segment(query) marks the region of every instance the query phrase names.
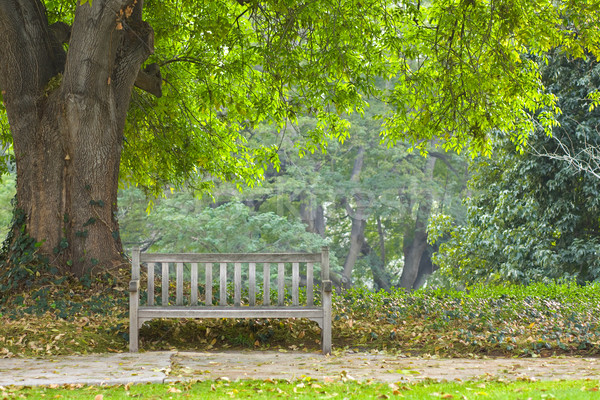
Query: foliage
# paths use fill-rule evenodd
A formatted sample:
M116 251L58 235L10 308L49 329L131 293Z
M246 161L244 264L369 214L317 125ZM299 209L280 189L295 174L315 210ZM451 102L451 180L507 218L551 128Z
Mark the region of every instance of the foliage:
M437 398L446 399L470 398L474 395L478 398L507 400L548 398L589 399L599 388L593 380L576 380L545 382L511 382L490 380L461 382L437 382L427 381L416 383L406 382L389 384L374 381L358 382L346 377L341 371L340 376L326 381L315 380L310 377L302 377L291 380L242 380L231 382L226 379L182 382L175 382L166 384L102 386L66 385L62 387L24 387L5 388L3 394L6 398L29 397L36 397L82 399L96 398L127 399L132 397L182 399L193 397L199 399L234 398L272 399L291 396L296 399L311 399L319 397L332 398L341 397L345 399L386 399L399 397L409 399Z
M155 32L154 54L147 62L159 64L165 81L162 99L151 98L145 93L135 92L129 116L122 165L122 180L139 184L156 195L168 184L181 187L186 182L207 190L217 178L253 185L263 176L267 163L277 163L276 147L269 145L249 146L249 129L262 122L270 123L273 131L283 131L307 114L318 120L297 144L310 152L326 147L328 138L345 138L348 125L339 115L363 112L368 95L382 98L393 107L383 114L384 139L392 144L405 138L418 147L424 147L428 139L440 138L445 148L490 152L489 129L498 129L512 136L520 147L533 129L532 113L548 106L545 124L551 126L555 98L543 91L537 64L529 57L559 46L565 52L581 58L585 49L598 53L597 10L592 1L584 0L564 2L520 0L509 4L504 3L439 0L424 4L369 1L342 3L329 0L290 2L271 0L258 2L232 1L203 2L191 1L145 1L144 16ZM74 6L72 2L45 0L50 22L74 20ZM377 88L377 78L393 79L386 90Z
M44 357L56 355L70 355L94 353L119 352L124 351L127 345L126 327L122 317L118 318L109 314L71 315L68 320L58 317L53 313L49 312L43 315L29 315L15 319L5 316L0 318L2 325L0 332L0 358L21 357L25 356L34 357Z
M3 176L0 182L0 238L6 238L13 215L13 209L11 200L15 198L16 185L15 178L15 174L10 173Z
M469 354L506 355L548 355L565 353L596 354L600 349L600 321L595 316L598 311L598 285L592 285L583 287L572 284L555 284L549 284L498 286L480 285L467 292L448 290L421 290L409 293L400 291L389 294L381 292L375 294L357 290L341 296L334 302L336 319L333 330L340 335L334 343L339 346L343 344L350 346L375 346L407 352L426 353L453 356Z
M0 261L0 303L13 293L31 287L42 274L56 274L56 269L52 269L48 264L48 260L38 254L37 251L40 245L25 232L25 213L12 202L14 208L13 213L13 217L8 234L2 246ZM46 279L42 279L41 285L47 283Z
M527 285L479 285L467 291L422 289L417 291L371 292L358 288L344 293L334 293L333 349L376 349L396 353L421 355L426 354L453 357L496 355L531 357L567 354L600 355L599 285L580 286L575 284L546 284ZM69 354L75 352L127 351L126 302L103 303L104 311L93 307L93 300L83 302L83 307L65 318L55 310L40 316L9 313L10 309L4 308L0 333L0 356ZM206 319L202 320L155 320L144 325L140 332L141 348L145 350L177 350L276 349L318 351L320 347L320 331L315 323L303 319L269 320ZM34 304L28 297L25 303ZM71 334L72 329L80 335Z
M332 0L290 1L239 1L151 0L132 4L113 25L114 10L103 0L84 4L54 0L32 1L31 5L43 5L50 22L76 22L91 9L108 22L95 41L78 41L81 30L73 29L69 44L82 43L82 50L66 43L67 59L92 57L88 43L112 43L113 33L121 30L137 43L136 29L141 27L151 54L145 70L161 67L162 98L135 91L122 138L120 126L108 136L119 139L109 146L121 157L120 183L138 185L153 195L160 195L166 187L193 187L201 191L211 190L217 181L232 181L238 186L255 186L265 175L268 167L279 168L277 143L249 143L254 128L262 123L270 125L272 132L281 134L298 125L303 116L315 117L315 123L294 140L302 155L324 150L332 139L344 141L351 126L346 115L362 115L370 97L380 99L389 106L373 123L384 127L379 137L389 145L405 140L412 146L426 152L428 143L459 151L490 153L490 130L495 129L511 137L520 149L534 126L532 115L539 113L539 123L548 129L555 124L557 109L554 96L544 90L535 58L556 47L573 56L600 55L596 25L599 10L591 0L487 2L440 0L429 2L383 2L375 0L340 2ZM91 234L84 245L68 248L83 253L60 261L75 263L74 270L90 270L99 259L97 254L90 255L96 235ZM95 70L93 75L110 79L137 74L137 63L130 74L119 71ZM4 98L17 98L21 75L5 79L18 89L5 88ZM59 236L39 239L47 256L60 240ZM10 118L14 132L24 114L16 106ZM128 25L128 13L141 18L141 10L151 29L139 21ZM100 265L108 266L119 257L118 242L115 250ZM50 157L63 163L65 145L52 152ZM97 226L97 231L117 237L116 227ZM6 42L1 48L17 48L12 35L2 35ZM114 49L119 61L140 59ZM104 68L110 69L114 60L101 55L92 65L102 59ZM6 134L7 122L3 107L0 125ZM128 98L129 84L119 85L115 81L113 87L126 88L124 98ZM68 233L83 242L81 229ZM34 25L46 32L46 21L35 21ZM71 87L62 80L61 89L66 96ZM83 63L67 66L66 71L76 71ZM60 70L59 59L47 75ZM66 140L79 135L55 133ZM29 209L37 210L54 203L47 202ZM19 71L6 60L4 69ZM107 100L85 95L93 103ZM52 77L45 76L39 86L44 87ZM2 13L7 23L11 21L7 11ZM21 38L19 30L13 28L15 38ZM105 90L103 78L95 80ZM55 112L37 114L57 117ZM87 126L84 118L76 126ZM33 60L20 65L37 65ZM114 205L114 198L103 203ZM38 80L24 76L30 83ZM23 43L30 44L23 34Z
M584 154L586 149L600 145L598 129L600 123L598 110L589 111L588 94L600 85L600 66L593 60L571 60L559 55L549 59L549 65L544 68L544 78L549 90L556 94L564 114L558 119L560 126L554 128L552 138L539 131L532 139L527 154L518 154L506 140L497 147L497 156L492 159L475 159L473 168L474 172L470 185L475 196L467 200L468 214L466 223L451 230L451 241L441 246L436 261L449 276L460 282L475 282L479 280L507 280L526 283L538 280L563 278L576 279L581 283L600 278L600 263L597 255L600 250L600 181L590 174L572 169L570 163L550 156L561 152L561 142L568 143L575 153Z

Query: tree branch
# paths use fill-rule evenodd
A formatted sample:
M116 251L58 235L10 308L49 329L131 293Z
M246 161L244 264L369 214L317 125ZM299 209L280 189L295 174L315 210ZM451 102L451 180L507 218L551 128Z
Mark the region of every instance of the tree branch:
M100 99L110 99L110 79L115 67L115 60L119 43L123 35L123 30L118 30L116 17L120 9L128 3L124 0L97 0L77 6L74 20L62 85L62 89L72 95L85 94Z
M155 96L160 98L162 95L162 78L159 65L155 63L149 65L145 68L140 70L135 81L135 86Z
M56 60L53 48L53 38L49 31L47 20L43 6L39 0L0 0L0 88L10 124L13 137L24 139L15 141L15 153L18 158L24 149L17 148L20 143L30 143L33 139L40 116L38 108L38 101L48 82L59 70L60 61Z
M43 6L38 0L0 0L0 87L9 97L13 95L17 97L41 91L49 80L54 74L56 69L54 65L51 38L49 34L47 20ZM17 73L25 79L15 79Z
M433 157L437 158L444 162L447 166L457 177L461 176L456 169L452 166L448 157L446 154L438 152L429 152L428 154Z
M528 147L529 153L539 157L544 157L560 161L567 163L574 173L587 173L600 180L600 146L590 143L585 137L583 146L576 146L568 135L564 135L570 143L562 140L556 135L550 137L555 144L556 150L547 149L543 144L538 148L531 146Z

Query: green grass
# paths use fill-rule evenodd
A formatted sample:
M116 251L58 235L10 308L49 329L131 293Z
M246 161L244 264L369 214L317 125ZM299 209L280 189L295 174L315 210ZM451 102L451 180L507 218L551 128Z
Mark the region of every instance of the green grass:
M148 399L217 399L245 398L260 399L283 398L305 399L322 398L357 399L500 399L506 400L527 399L567 399L572 400L598 398L598 381L585 380L540 382L513 382L491 381L438 383L434 382L426 382L415 384L398 382L390 384L369 382L361 383L352 381L342 382L321 382L307 378L299 381L247 380L231 382L225 380L166 384L148 384L104 387L73 385L57 388L42 387L32 388L0 388L0 398L92 399L98 400L139 398Z

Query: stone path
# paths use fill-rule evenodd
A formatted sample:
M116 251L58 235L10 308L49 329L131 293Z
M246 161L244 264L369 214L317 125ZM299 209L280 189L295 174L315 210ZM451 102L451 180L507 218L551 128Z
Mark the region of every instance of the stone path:
M157 383L181 380L198 379L296 379L308 376L320 380L333 380L354 379L363 381L370 379L387 382L418 381L425 379L446 380L465 380L499 378L508 380L525 379L542 380L565 379L600 379L600 358L536 358L520 359L508 358L472 359L444 359L405 357L388 354L362 353L347 353L325 356L316 353L265 351L229 352L149 352L133 354L128 353L58 357L46 359L0 359L0 386L16 385L21 386L74 384L109 385L150 382Z

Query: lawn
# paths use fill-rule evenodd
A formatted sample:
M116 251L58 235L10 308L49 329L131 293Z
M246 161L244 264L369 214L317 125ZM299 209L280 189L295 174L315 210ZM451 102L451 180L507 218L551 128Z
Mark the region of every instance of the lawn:
M92 399L97 400L141 398L146 399L211 399L220 398L224 399L241 398L263 399L282 398L307 399L319 398L358 399L499 399L507 400L515 399L590 399L598 397L598 381L581 380L542 382L510 382L494 381L438 383L430 382L415 384L402 383L386 384L371 382L358 383L354 381L342 382L321 382L306 378L297 381L249 380L230 382L226 380L164 384L130 385L106 387L73 385L57 388L42 387L32 388L0 388L0 398Z

